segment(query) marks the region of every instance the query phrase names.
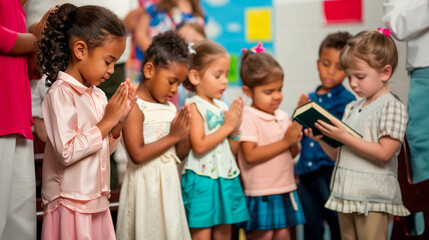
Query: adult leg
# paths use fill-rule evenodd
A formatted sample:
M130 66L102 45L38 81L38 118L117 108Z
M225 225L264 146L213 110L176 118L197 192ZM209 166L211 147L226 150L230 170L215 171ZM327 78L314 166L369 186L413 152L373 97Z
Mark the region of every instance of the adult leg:
M34 161L33 144L32 140L24 139L18 133L0 137L0 219L0 239L4 240L11 239L36 239L36 212L35 179Z
M389 216L387 213L373 212L369 212L368 216L361 214L359 215L355 214L355 220L357 231L358 239L373 240L381 240L385 239L387 240L388 236L388 228Z
M426 110L429 103L429 99L426 94L429 90L429 68L415 69L411 74L408 102L408 106L407 108L409 117L406 135L409 146L411 158L412 177L414 182L420 182L429 179L429 128L425 127L429 120L429 116ZM423 233L425 226L423 215L419 213L412 213L409 217L411 222L410 229L414 233L419 234Z
M429 116L427 113L427 104L429 104L429 99L427 96L429 89L429 68L415 69L411 74L411 79L409 92L408 107L409 120L406 133L411 155L411 164L413 176L413 181L418 182L425 180L429 178L429 130L426 126L429 121Z
M355 221L354 216L354 214L350 214L338 213L339 222L341 234L341 239L344 240L358 240L358 238Z

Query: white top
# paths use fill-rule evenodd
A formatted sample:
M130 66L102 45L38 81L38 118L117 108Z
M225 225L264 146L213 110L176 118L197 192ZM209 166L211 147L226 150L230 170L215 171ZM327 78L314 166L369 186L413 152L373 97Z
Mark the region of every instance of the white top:
M392 30L393 36L399 40L403 41L407 41L407 58L406 67L409 72L417 68L429 67L429 0L385 0L383 5L384 11L383 21L388 28Z
M25 14L26 12L27 27L29 27L33 24L39 22L45 13L52 7L66 3L70 3L77 6L88 5L96 5L104 7L112 11L122 20L133 10L138 8L139 4L138 0L73 0L28 0L24 6ZM117 63L126 63L129 59L131 55L132 44L131 43L131 34L127 37L126 48Z
M382 162L369 159L356 152L344 144L340 150L332 176L331 183L331 195L325 206L330 209L340 212L347 213L355 212L365 214L369 211L375 211L386 212L394 215L401 216L409 214L408 210L403 206L397 174L399 147L390 160L386 162ZM363 107L364 99L359 100L348 104L345 110L343 121L358 132L362 134L364 140L368 142L377 142L382 136L389 136L402 142L404 138L408 117L405 106L395 97L390 92L379 97L371 103Z
M42 103L46 95L46 93L48 89L45 84L46 75L45 75L39 80L30 80L31 89L32 107L32 113L33 117L37 117L43 119L42 107Z
M222 142L202 156L196 155L192 150L190 151L184 166L184 174L186 169L191 170L198 174L216 179L220 177L230 179L234 178L240 174L240 171L238 167L234 156L232 152L227 137ZM205 135L209 135L217 131L223 123L223 112L228 110L228 106L222 101L218 99L214 99L216 106L196 95L189 98L184 102L190 105L195 104L204 121L204 125ZM221 118L222 124L219 124L210 129L207 122L208 115L213 115L217 118Z

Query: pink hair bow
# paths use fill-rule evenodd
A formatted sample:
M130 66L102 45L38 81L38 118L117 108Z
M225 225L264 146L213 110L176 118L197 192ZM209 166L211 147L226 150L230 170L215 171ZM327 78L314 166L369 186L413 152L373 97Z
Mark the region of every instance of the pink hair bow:
M378 30L379 32L384 34L388 37L390 37L391 31L391 30L386 28L386 29L381 28L383 27L379 27Z
M257 45L257 46L254 47L249 50L245 48L244 48L241 50L243 54L244 53L248 51L251 51L251 53L264 53L266 49L261 45L263 45L260 41Z
M260 41L255 48L254 46L251 50L253 54L254 53L263 53L265 52L265 48L264 48L262 43Z

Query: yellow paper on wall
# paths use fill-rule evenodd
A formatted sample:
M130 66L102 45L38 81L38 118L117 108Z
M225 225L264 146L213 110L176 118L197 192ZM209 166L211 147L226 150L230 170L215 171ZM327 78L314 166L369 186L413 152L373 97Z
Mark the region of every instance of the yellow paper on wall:
M246 25L245 30L246 40L250 42L265 41L263 42L272 41L272 37L271 8L249 8L245 10L245 21Z

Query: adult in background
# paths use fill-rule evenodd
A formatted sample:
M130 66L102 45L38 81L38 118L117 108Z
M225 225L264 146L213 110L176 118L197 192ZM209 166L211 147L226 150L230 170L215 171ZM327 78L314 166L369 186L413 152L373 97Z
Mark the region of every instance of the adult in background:
M0 240L13 239L36 239L36 199L33 144L33 137L31 129L32 121L30 85L27 64L27 55L35 51L36 36L27 32L26 27L25 16L22 5L27 1L24 0L0 0L0 81L1 85L0 92L0 110L4 116L0 118L0 234ZM47 15L40 21L43 27ZM42 28L38 24L35 28Z
M406 134L409 145L411 157L411 165L414 182L420 182L429 179L429 128L426 126L429 121L429 116L427 113L427 107L429 103L429 97L426 96L429 91L429 0L385 0L383 5L384 11L383 20L385 24L392 32L394 37L401 41L406 41L407 50L406 57L406 68L410 75L410 85L408 99L408 110L409 118ZM424 223L422 215L419 213L415 215L416 234L418 234L424 231Z

